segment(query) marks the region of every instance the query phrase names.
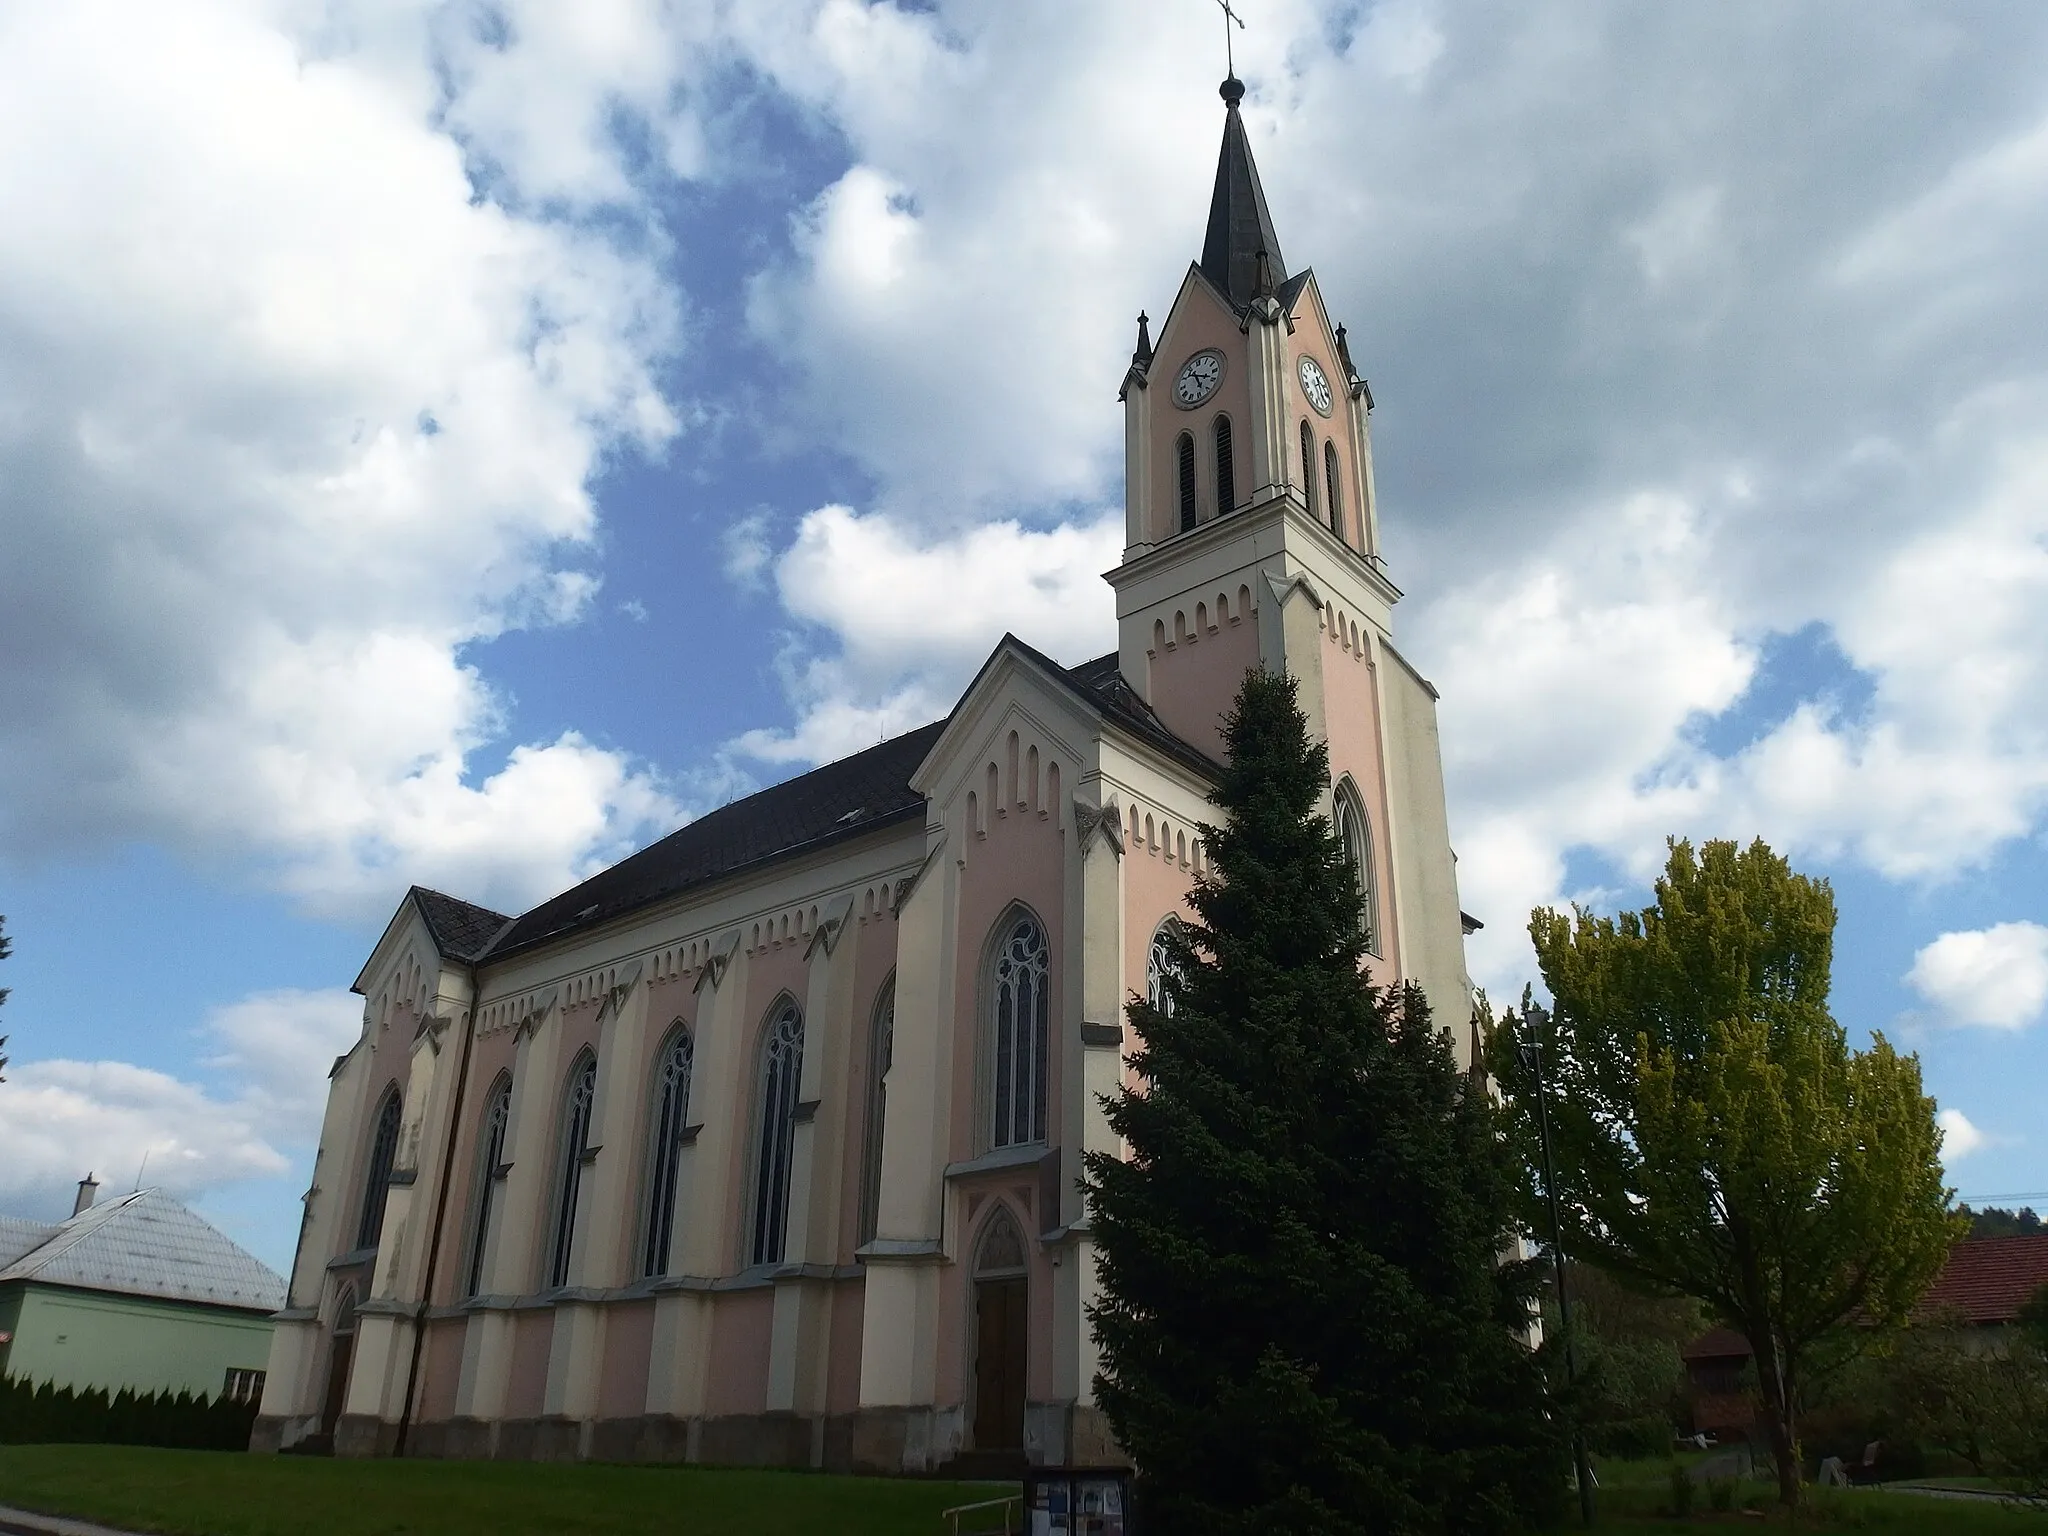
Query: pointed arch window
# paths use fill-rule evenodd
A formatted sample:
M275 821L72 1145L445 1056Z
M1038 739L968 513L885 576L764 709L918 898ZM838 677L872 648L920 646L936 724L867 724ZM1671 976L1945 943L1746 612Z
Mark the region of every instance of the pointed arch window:
M1348 778L1338 787L1335 799L1335 826L1343 847L1359 909L1360 930L1367 951L1376 956L1381 955L1381 936L1379 919L1376 868L1370 822L1355 788Z
M1228 416L1219 414L1213 423L1216 472L1216 498L1218 514L1223 515L1235 509L1234 449L1232 424Z
M886 1078L893 1059L894 992L895 984L893 976L884 986L875 1007L871 1027L866 1125L863 1159L858 1235L861 1245L877 1237L886 1115Z
M360 1214L356 1246L358 1250L374 1249L379 1245L401 1128L402 1106L397 1087L388 1087L379 1104L367 1163L363 1206Z
M1312 517L1319 516L1318 500L1314 469L1314 439L1312 430L1307 420L1302 420L1299 431L1300 439L1302 481L1307 510Z
M1047 1121L1049 1013L1049 955L1045 930L1030 913L1016 913L1004 919L992 960L989 989L993 1100L990 1145L997 1147L1044 1141Z
M469 1261L466 1271L465 1296L479 1295L483 1289L491 1223L501 1176L510 1109L511 1083L508 1075L500 1074L487 1100L479 1137Z
M693 1041L681 1020L676 1021L658 1056L652 1107L642 1261L642 1276L657 1277L667 1274L670 1260L693 1065Z
M1149 949L1147 967L1147 1001L1157 1011L1169 1017L1175 1012L1175 999L1167 987L1167 980L1179 973L1170 942L1182 932L1182 925L1177 917L1169 916L1156 929Z
M1344 533L1340 481L1339 457L1333 440L1324 440L1324 475L1328 520L1332 531L1342 538Z
M582 1174L589 1155L589 1137L596 1086L597 1066L595 1055L586 1049L571 1068L561 1113L553 1231L548 1284L555 1289L569 1284Z
M762 1040L759 1110L749 1254L750 1265L780 1263L784 1255L804 1037L802 1014L794 1000L784 997L775 1007Z
M1190 433L1182 432L1176 441L1178 513L1178 530L1185 533L1195 527L1197 510L1195 468L1196 460L1194 439Z

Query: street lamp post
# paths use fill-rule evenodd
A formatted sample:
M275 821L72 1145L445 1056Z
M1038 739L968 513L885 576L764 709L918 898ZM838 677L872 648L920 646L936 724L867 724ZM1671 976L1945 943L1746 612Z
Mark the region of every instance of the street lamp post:
M1568 1388L1576 1384L1576 1374L1559 1200L1548 1118L1541 1038L1542 1028L1549 1023L1549 1014L1533 1002L1524 1007L1524 1021L1528 1034L1519 1051L1523 1065L1533 1078L1538 1116L1545 1186L1552 1227L1552 1251L1560 1326L1563 1337L1565 1371ZM1571 1428L1573 1454L1582 1519L1589 1528L1596 1521L1590 1461L1575 1402Z

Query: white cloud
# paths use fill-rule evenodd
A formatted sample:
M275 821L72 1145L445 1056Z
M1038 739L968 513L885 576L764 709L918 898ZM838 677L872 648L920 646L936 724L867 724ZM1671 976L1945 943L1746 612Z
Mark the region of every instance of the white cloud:
M125 1189L138 1177L188 1200L246 1181L280 1177L310 1148L319 1128L328 1068L360 1031L362 1001L343 990L261 992L212 1013L202 1033L223 1084L213 1088L160 1071L114 1061L39 1060L13 1063L0 1090L0 1200L9 1210L55 1217L67 1213L74 1184L89 1171L110 1187Z
M1945 1164L1950 1164L1965 1157L1987 1145L1988 1139L1960 1110L1946 1108L1937 1112L1937 1123L1942 1133L1942 1153Z
M798 638L784 658L785 676L802 718L793 733L750 732L735 744L746 754L773 761L824 761L943 715L997 640L1008 630L1069 666L1115 646L1113 601L1099 575L1121 557L1122 514L1036 532L1009 521L985 524L957 535L930 537L884 513L858 514L841 505L810 512L776 566L777 589L787 611L825 635L825 649Z
M502 745L502 704L468 649L512 627L565 623L587 610L598 582L576 563L596 524L586 485L608 452L658 448L675 430L651 369L674 343L676 303L642 243L478 198L445 122L425 34L404 13L342 6L295 32L292 12L221 3L143 10L82 2L8 11L0 29L0 431L0 774L10 786L0 836L16 854L123 836L157 839L203 857L250 861L318 907L361 912L416 875L512 904L564 883L674 819L674 807L648 770L572 734L516 745L498 772L479 773L479 752ZM601 198L619 190L579 163L526 166L536 191L578 176Z
M2000 923L1987 929L1946 932L1918 951L1904 981L1953 1023L2014 1030L2036 1023L2048 1007L2048 927L2029 921Z

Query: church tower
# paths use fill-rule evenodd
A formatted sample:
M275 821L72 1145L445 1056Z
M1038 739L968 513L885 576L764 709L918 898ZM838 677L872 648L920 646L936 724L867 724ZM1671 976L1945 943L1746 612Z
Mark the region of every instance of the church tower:
M1351 357L1345 327L1333 324L1312 268L1289 273L1240 114L1244 84L1233 77L1221 86L1226 118L1201 258L1189 267L1154 344L1144 315L1121 395L1126 414L1126 551L1108 578L1116 593L1121 673L1171 731L1211 754L1220 754L1220 722L1247 668L1283 669L1299 679L1301 704L1330 751L1333 782L1329 810L1356 860L1375 980L1421 982L1437 1017L1469 1060L1470 989L1446 814L1432 686L1393 648L1391 613L1400 596L1381 555L1370 424L1373 396Z

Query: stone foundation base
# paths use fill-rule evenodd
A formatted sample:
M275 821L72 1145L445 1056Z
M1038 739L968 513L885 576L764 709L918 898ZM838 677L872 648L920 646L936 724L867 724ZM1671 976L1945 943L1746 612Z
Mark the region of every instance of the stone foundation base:
M931 1474L976 1453L966 1448L964 1411L958 1407L871 1408L840 1415L802 1415L786 1412L694 1418L652 1415L586 1421L549 1417L489 1421L466 1417L412 1425L406 1455L421 1458L682 1463L750 1467L785 1467L892 1476ZM1036 1403L1026 1406L1026 1440L1019 1459L1030 1464L1128 1465L1101 1410L1065 1403ZM354 1458L394 1454L397 1427L368 1416L349 1415L336 1427L335 1454ZM259 1417L252 1438L252 1450L274 1451L292 1443L298 1420Z

